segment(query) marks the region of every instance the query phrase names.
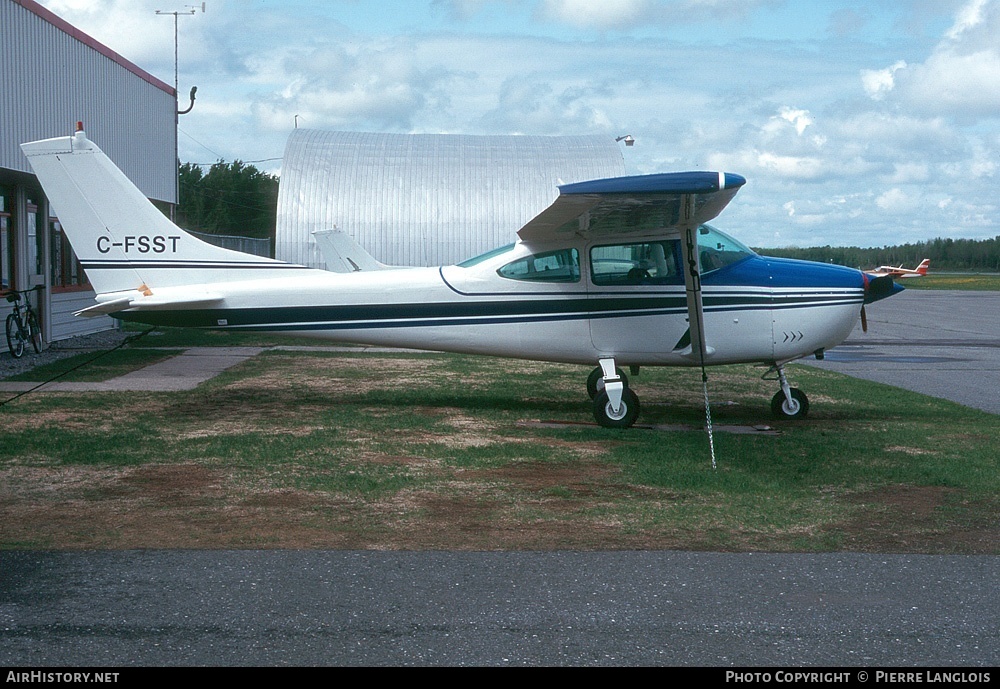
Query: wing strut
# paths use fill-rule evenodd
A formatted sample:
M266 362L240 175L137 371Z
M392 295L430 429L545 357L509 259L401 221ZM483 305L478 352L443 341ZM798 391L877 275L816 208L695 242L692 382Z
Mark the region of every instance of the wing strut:
M706 365L706 360L715 350L708 346L705 337L702 291L700 275L700 264L697 239L699 230L699 226L694 219L694 212L696 196L692 194L685 194L682 201L681 247L684 266L685 281L690 339L690 349L685 355L697 361L701 368L706 417L706 430L708 435L712 469L716 469L713 431L708 390L708 379Z

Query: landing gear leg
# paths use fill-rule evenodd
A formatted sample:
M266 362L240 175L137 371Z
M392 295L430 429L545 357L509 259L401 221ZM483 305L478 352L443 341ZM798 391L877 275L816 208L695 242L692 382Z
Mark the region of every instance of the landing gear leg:
M627 428L633 425L639 414L639 402L637 396L626 385L616 366L613 358L599 360L602 373L603 388L594 398L594 413L595 419L599 425L610 428Z
M600 392L604 390L605 385L604 376L604 371L602 367L598 366L589 374L587 382L587 391L590 399L594 399ZM615 372L626 388L629 386L629 379L622 369L615 367Z
M790 387L782 365L776 365L775 369L777 373L781 389L772 399L771 404L772 414L778 418L794 420L806 418L810 406L806 395L799 389Z

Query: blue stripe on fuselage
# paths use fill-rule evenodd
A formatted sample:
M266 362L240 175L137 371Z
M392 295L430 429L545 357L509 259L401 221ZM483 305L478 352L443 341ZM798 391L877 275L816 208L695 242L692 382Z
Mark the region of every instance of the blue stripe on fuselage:
M158 325L173 325L185 327L234 327L272 329L357 329L437 326L442 325L469 325L489 323L517 323L658 316L670 314L686 315L686 296L676 293L652 296L588 297L583 295L562 299L484 300L464 300L460 302L248 308L224 308L121 312L112 315L118 318ZM765 293L737 290L704 296L704 307L707 312L805 308L862 302L862 293L855 290L833 290L823 293L803 292L772 297Z

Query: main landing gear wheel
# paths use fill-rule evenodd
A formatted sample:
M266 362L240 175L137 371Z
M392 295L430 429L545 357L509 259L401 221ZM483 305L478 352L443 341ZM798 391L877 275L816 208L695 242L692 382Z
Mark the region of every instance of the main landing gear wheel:
M601 390L594 399L594 417L598 424L607 428L629 428L634 424L640 413L639 397L627 387L622 390L621 402L617 411L613 410L607 391Z
M779 390L772 399L771 404L772 413L776 418L794 420L803 419L808 415L809 403L806 394L797 388L790 388L791 402L790 404L783 391Z
M604 390L605 384L603 378L603 370L599 365L589 375L587 381L587 391L591 400L595 399L598 394ZM621 379L624 386L628 388L628 379L626 375L620 368L616 368L616 373Z

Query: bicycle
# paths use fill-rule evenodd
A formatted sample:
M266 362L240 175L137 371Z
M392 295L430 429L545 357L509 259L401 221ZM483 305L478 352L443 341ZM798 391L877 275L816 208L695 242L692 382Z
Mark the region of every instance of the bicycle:
M27 343L30 342L35 352L40 354L42 347L41 331L36 314L27 297L28 293L39 288L34 288L23 291L10 291L5 299L13 305L13 311L6 318L6 335L9 351L14 358L20 358L23 354Z

